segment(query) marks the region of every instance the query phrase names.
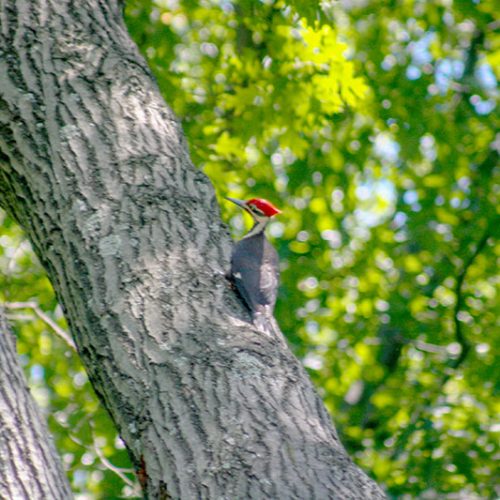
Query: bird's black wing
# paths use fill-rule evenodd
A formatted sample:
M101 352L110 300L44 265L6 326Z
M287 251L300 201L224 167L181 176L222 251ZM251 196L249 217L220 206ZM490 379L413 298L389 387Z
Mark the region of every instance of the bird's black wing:
M252 312L264 311L272 315L277 296L279 280L279 259L276 251L263 235L259 234L242 240L235 245L232 261L232 276L239 292Z

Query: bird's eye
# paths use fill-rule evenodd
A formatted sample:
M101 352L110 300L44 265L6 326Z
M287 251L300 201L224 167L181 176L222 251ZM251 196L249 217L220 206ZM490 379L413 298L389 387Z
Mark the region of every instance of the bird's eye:
M264 215L265 215L263 211L258 208L257 206L253 205L249 205L250 210L257 215L263 216Z

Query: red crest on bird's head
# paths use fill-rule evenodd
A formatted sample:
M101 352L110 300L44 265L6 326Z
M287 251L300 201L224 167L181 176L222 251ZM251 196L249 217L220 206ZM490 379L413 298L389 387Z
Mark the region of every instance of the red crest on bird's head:
M271 217L282 212L270 202L264 199L254 198L249 200L245 204L248 206L252 206L259 210L264 216Z

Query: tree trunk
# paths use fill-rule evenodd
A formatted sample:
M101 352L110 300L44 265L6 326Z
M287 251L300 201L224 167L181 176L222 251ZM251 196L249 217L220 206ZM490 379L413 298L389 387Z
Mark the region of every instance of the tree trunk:
M349 460L331 424L331 420L302 368L280 339L267 337L255 330L225 277L229 267L230 239L221 221L213 189L206 177L192 166L178 121L164 103L146 65L125 30L116 1L0 0L0 202L24 227L53 284L94 387L113 418L137 468L145 493L152 498L384 498L379 488Z
M22 370L18 362L14 337L8 327L3 310L0 306L0 499L67 499L72 497L70 487L49 435L44 419L30 393Z

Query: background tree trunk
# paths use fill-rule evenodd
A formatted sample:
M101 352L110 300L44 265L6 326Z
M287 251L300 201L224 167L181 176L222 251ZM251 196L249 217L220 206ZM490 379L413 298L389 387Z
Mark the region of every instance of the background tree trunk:
M93 386L117 424L148 495L153 498L361 498L383 498L382 492L347 456L331 424L331 420L301 366L280 340L266 337L254 329L226 279L231 241L221 223L213 189L206 177L191 164L178 121L166 107L145 64L125 30L117 2L110 0L65 1L2 0L0 15L0 202L24 227L55 288Z
M0 307L0 499L18 499L22 498L37 499L47 498L58 500L72 497L70 487L46 427L45 420L30 393L22 370L18 362L14 337L8 327L3 309Z

